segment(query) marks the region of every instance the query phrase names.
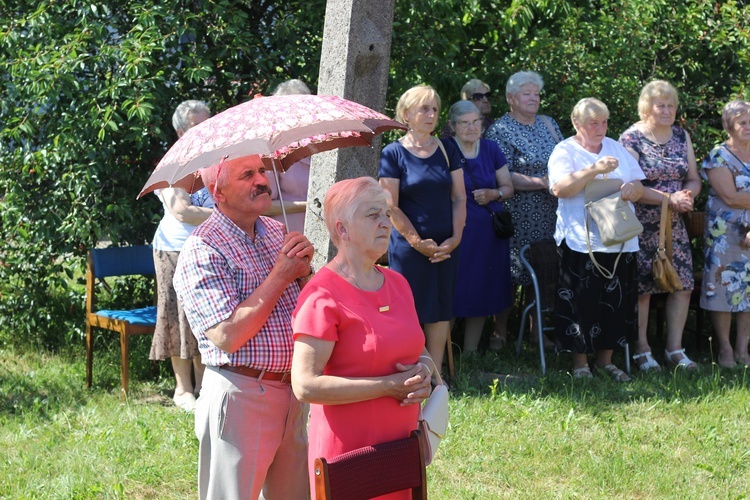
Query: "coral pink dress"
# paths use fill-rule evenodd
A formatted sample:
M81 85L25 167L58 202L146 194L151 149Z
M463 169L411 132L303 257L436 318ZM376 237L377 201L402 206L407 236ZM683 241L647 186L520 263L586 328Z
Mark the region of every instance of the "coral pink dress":
M424 347L424 335L418 320L411 290L405 278L396 272L383 268L378 268L384 275L384 283L380 290L372 292L360 290L329 269L324 268L302 289L292 321L295 340L302 334L336 343L324 371L325 374L346 377L375 377L389 375L397 371L396 363L415 364ZM330 458L361 447L408 437L410 432L417 428L418 405L400 406L400 402L390 396L376 399L343 405L325 405L311 404L308 453L312 491L314 491L313 460L318 457ZM385 498L411 498L410 492L406 491Z

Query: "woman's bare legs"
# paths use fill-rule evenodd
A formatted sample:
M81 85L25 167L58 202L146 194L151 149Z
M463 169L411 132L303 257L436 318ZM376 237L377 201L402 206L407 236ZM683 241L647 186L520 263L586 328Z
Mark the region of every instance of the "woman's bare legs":
M476 352L484 327L486 317L482 316L483 317L469 317L465 318L464 329L464 334L463 353Z
M711 317L714 330L716 334L719 346L717 361L719 366L729 368L735 366L734 353L730 341L730 333L732 312L711 311Z
M750 366L750 355L748 355L748 343L750 339L750 313L746 312L736 313L737 321L737 333L734 354L738 363L746 366Z
M176 384L174 396L178 397L188 393L193 394L194 387L192 379L193 359L183 359L178 356L172 356L171 358L172 366L176 380Z
M674 292L668 295L666 302L667 336L665 349L670 352L682 350L682 337L689 309L692 290ZM682 354L677 354L669 361L672 363L677 363L686 356Z
M450 326L450 321L441 321L443 322L431 323L425 323L423 327L426 339L426 347L438 370L441 370L443 358L446 347Z
M205 365L202 363L200 354L192 358L194 382L194 394L198 394L200 392L202 385L202 380L205 369Z
M650 302L651 294L643 294L638 296L638 339L634 348L635 354L642 354L651 351L647 336L648 332L648 325Z

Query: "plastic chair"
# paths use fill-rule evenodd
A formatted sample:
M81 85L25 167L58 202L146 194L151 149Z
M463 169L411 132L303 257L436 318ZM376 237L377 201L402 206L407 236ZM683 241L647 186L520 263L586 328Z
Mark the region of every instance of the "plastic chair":
M534 293L534 299L523 309L521 325L519 331L516 352L520 356L523 334L526 329L527 321L532 311L537 334L540 354L540 362L542 375L546 374L546 365L544 349L544 332L553 331L554 326L544 326L543 315L553 312L560 261L555 240L542 240L534 243L524 245L521 249L519 255L521 262L529 273ZM630 365L629 346L625 344L625 360L627 374L631 371Z
M356 449L328 460L322 457L316 458L314 463L315 485L315 500L362 500L402 490L411 489L413 499L427 499L426 470L424 451L419 430L413 430L408 438Z
M87 361L86 370L86 385L89 389L92 384L92 374L94 339L93 328L99 328L118 332L120 337L121 359L121 382L123 394L127 394L129 382L129 337L133 335L154 334L156 322L156 306L125 310L96 310L96 278L103 281L105 277L136 275L155 276L152 246L132 246L130 247L114 247L90 250L88 254L86 270L86 348Z

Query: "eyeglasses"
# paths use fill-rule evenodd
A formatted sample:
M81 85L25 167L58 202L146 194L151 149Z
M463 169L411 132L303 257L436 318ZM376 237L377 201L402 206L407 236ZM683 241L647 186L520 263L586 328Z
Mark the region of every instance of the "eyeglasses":
M477 127L478 128L482 126L482 119L476 119L472 121L466 121L462 120L455 122L455 126L462 128L468 128L471 126Z
M488 92L484 93L473 93L471 97L472 102L473 101L480 101L483 99L487 99L488 101L492 94L489 90Z

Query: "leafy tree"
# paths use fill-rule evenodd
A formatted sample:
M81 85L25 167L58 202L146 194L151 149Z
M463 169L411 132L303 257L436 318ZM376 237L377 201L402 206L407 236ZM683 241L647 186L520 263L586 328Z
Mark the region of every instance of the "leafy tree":
M0 238L6 243L0 253L0 330L51 345L67 340L61 332L80 332L83 298L70 282L81 272L86 249L109 239L115 244L138 244L150 241L162 211L155 197L134 200L146 178L176 136L170 127L172 110L185 98L205 99L217 112L292 76L315 82L323 18L313 13L324 8L323 2L275 1L148 1L110 2L69 0L57 2L24 2L0 12L0 43L4 56L0 64L0 75L4 88L0 116L0 142L4 159L0 167Z
M24 338L49 346L80 339L83 296L79 281L86 250L98 243L138 244L150 241L162 211L155 197L134 200L150 171L176 138L169 123L173 109L184 99L205 99L217 112L259 93L268 94L275 85L288 78L301 78L315 87L317 82L325 2L292 0L134 0L126 1L60 0L52 2L0 2L0 79L4 88L0 100L0 239L0 340ZM720 109L729 99L748 95L750 9L745 1L593 0L396 0L387 110L392 114L398 97L408 88L421 82L433 84L444 99L444 109L459 98L460 87L473 76L488 82L497 93L493 103L496 117L506 111L504 88L508 76L521 69L537 70L546 80L541 111L552 116L570 133L569 112L580 97L599 96L611 109L610 136L615 137L636 120L639 89L652 78L668 79L680 90L680 120L690 132L700 157L720 138Z

